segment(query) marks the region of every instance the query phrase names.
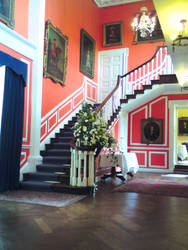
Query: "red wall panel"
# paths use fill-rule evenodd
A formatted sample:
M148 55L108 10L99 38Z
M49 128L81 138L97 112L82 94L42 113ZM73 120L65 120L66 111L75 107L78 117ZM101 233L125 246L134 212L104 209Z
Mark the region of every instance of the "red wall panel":
M179 94L177 95L172 95L160 96L140 107L134 110L129 113L128 128L128 133L129 137L128 144L128 151L137 153L138 162L141 168L158 169L169 169L169 111L168 107L169 105L169 101L174 100L183 100L188 98L188 94ZM163 119L163 144L151 144L147 145L141 143L141 119L149 118L150 117L155 117L153 118Z
M139 166L143 166L141 167L147 166L147 161L146 152L134 152L136 153Z
M168 168L168 160L167 162L169 152L166 150L169 144L168 129L168 96L159 96L159 97L147 103L141 107L129 113L129 132L128 130L129 137L128 148L130 152L135 152L138 158L138 162L141 168ZM153 117L159 119L163 119L163 144L151 144L147 145L141 143L141 120L149 118L149 117Z
M141 137L141 119L145 118L147 114L147 110L144 106L144 108L141 108L134 112L129 116L129 132L130 130L129 137L129 143L132 144L136 143L140 143Z
M165 153L161 152L162 153L158 152L150 152L150 157L151 161L150 159L151 166L155 167L156 166L160 166L158 167L162 166L161 167L165 166Z

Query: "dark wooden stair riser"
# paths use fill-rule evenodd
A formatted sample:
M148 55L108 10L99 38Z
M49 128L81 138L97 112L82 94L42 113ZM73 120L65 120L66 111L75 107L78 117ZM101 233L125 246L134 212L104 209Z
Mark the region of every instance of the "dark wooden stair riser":
M54 181L61 182L63 184L68 184L69 186L70 182L70 179L69 175L58 174L54 173L42 172L37 172L35 173L26 173L23 175L24 181L32 180L35 181Z

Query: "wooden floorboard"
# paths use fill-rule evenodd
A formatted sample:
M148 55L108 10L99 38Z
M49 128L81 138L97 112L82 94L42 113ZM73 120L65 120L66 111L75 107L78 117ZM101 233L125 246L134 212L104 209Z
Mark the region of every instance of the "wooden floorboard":
M188 199L178 197L158 196L144 194L132 193L112 193L113 188L122 182L118 179L110 179L99 185L99 190L95 197L88 197L78 202L66 207L60 208L4 201L0 201L0 250L100 250L180 250L184 250L188 249ZM139 177L162 178L159 174L139 174Z

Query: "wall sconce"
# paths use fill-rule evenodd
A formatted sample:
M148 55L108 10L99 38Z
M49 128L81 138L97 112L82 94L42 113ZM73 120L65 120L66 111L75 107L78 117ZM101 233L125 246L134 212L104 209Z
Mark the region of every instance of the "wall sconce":
M172 47L174 53L175 50L175 46L188 46L188 36L185 36L185 32L186 34L185 30L187 21L186 19L182 19L180 22L178 29L179 32L178 35L172 34L171 36L172 42L173 40Z

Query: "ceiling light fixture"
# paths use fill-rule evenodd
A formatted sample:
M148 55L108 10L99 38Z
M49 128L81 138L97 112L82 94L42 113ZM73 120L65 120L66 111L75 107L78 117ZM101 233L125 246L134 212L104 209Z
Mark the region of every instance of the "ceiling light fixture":
M188 46L188 33L186 37L186 27L187 21L186 19L182 19L180 22L177 31L178 29L178 34L173 34L171 35L172 43L173 53L175 50L175 46Z

